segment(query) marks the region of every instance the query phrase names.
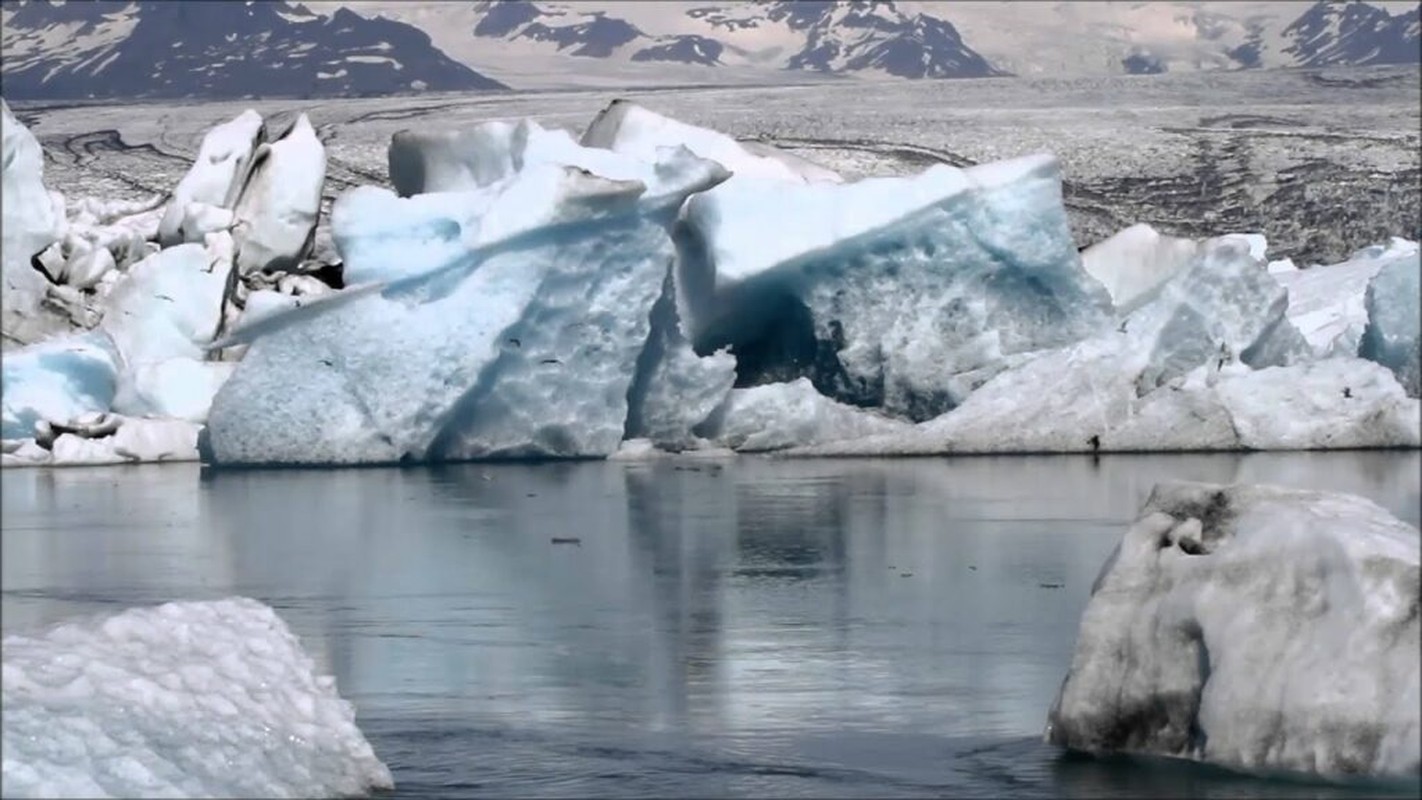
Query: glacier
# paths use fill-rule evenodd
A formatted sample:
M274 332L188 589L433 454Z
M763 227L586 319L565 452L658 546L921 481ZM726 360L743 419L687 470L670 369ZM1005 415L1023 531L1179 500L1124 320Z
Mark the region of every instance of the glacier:
M74 618L40 631L5 635L3 643L3 794L7 797L275 797L356 796L393 788L393 778L356 725L353 705L339 696L333 678L320 673L281 618L270 608L246 597L204 602L176 602L89 618Z
M1243 770L1308 773L1334 778L1350 776L1418 776L1422 758L1422 696L1419 692L1419 533L1370 501L1350 495L1262 486L1173 483L1159 485L1103 566L1084 613L1069 670L1049 714L1045 739L1058 745L1089 752L1136 752L1195 760Z
M6 282L31 288L7 297L6 332L4 464L104 463L201 458L216 464L288 463L331 464L514 458L630 457L644 445L666 452L777 452L792 456L997 452L1078 452L1419 446L1415 242L1399 239L1361 250L1340 264L1299 268L1270 256L1264 235L1239 232L1205 240L1178 239L1141 222L1078 252L1066 226L1059 165L1049 154L856 182L789 153L666 117L624 99L606 106L580 136L528 120L482 122L453 132L427 128L396 132L387 150L391 183L341 191L321 224L326 148L305 114L277 133L252 109L209 129L172 197L116 202L46 191L38 142L5 109L6 191L30 200L5 206Z

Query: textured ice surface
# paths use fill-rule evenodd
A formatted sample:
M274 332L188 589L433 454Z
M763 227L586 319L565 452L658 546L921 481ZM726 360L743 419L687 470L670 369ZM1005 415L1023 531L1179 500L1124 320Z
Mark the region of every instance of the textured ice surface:
M938 165L914 177L874 179L843 185L797 185L754 179L733 180L688 200L677 229L679 309L699 353L731 345L743 384L781 382L808 376L820 392L836 400L917 420L928 419L955 406L1018 355L1079 340L1101 329L1111 313L1110 297L1082 268L1062 208L1059 169L1052 157L1038 156L962 169Z
M233 236L237 246L236 264L242 275L261 270L284 271L295 266L311 248L319 212L326 169L326 153L306 115L301 114L292 128L278 141L261 144L252 155L243 179L235 190Z
M54 337L6 354L3 361L3 438L8 440L34 437L36 423L42 420L53 422L68 422L84 414L109 410L116 392L120 357L108 336L99 332Z
M1383 365L1392 371L1410 396L1417 397L1422 389L1422 368L1418 367L1422 354L1422 322L1419 318L1419 294L1422 290L1422 259L1415 250L1411 255L1397 256L1386 261L1368 285L1365 299L1368 321L1360 341L1359 355Z
M682 328L676 309L674 284L669 271L660 296L651 309L649 337L637 363L637 371L629 391L629 405L625 433L628 438L648 440L663 448L677 450L692 446L698 440L693 429L707 420L726 398L735 383L736 358L723 350L701 358L695 353Z
M517 124L489 122L460 133L402 132L391 141L392 173L408 160L424 166L395 182L398 194L376 187L360 187L341 194L332 210L332 235L344 263L344 278L348 285L389 280L424 273L448 265L472 250L545 226L559 224L563 215L582 216L577 197L569 195L555 202L548 199L559 192L582 191L588 184L569 184L554 167L573 167L610 180L638 181L646 186L644 202L656 202L668 192L680 193L682 176L698 159L688 150L676 148L660 152L660 160L648 160L579 146L566 131L546 130L527 119ZM425 193L414 193L411 188L426 188Z
M3 201L0 205L0 268L3 272L3 289L0 293L0 322L6 343L29 343L69 327L63 319L45 311L41 305L47 293L49 281L29 264L31 257L41 252L61 235L64 221L62 211L57 212L43 182L43 153L36 139L11 113L8 106L0 99L0 134L3 138Z
M1360 340L1368 319L1365 298L1367 286L1386 260L1373 258L1361 258L1334 265L1316 266L1307 269L1274 273L1275 279L1287 289L1289 299L1288 318L1299 330L1319 358L1337 355L1357 355Z
M1084 269L1104 285L1118 309L1129 310L1135 308L1138 299L1176 274L1199 256L1201 245L1197 240L1162 235L1149 225L1142 223L1131 226L1081 251L1081 258Z
M897 454L967 452L1062 452L1418 446L1419 409L1387 371L1360 359L1343 357L1314 362L1297 356L1301 341L1284 316L1284 292L1236 241L1216 240L1192 266L1155 291L1154 299L1127 317L1119 328L1071 346L1048 352L996 376L958 408L905 434L811 448L806 454Z
M1419 532L1367 500L1349 495L1258 486L1219 486L1179 483L1159 486L1103 568L1082 619L1072 665L1049 716L1048 741L1086 751L1136 751L1199 760L1239 768L1325 774L1418 775L1422 698L1419 694Z
M298 641L273 610L251 599L237 598L211 602L183 602L129 610L104 618L76 619L30 635L6 635L3 644L3 794L8 797L57 796L104 797L308 797L361 795L393 786L392 776L356 726L353 706L338 696L332 677L319 675Z
M724 180L725 171L680 149L652 166L606 152L621 169L651 173L655 196L643 181L607 179L574 167L527 165L517 177L549 190L527 195L525 213L558 222L472 251L451 265L399 280L347 291L249 326L241 338L252 345L233 376L218 393L209 420L206 456L216 463L343 463L528 456L593 456L614 453L624 432L630 383L650 330L650 311L661 291L673 249L665 228L685 195ZM539 207L539 203L559 206L554 213Z
M214 208L230 208L235 199L235 190L245 174L263 127L263 120L256 111L248 109L232 120L214 127L204 135L195 161L178 184L159 224L158 235L161 244L168 246L186 241L202 241L185 237L183 231L191 203Z
M874 412L845 405L821 396L807 378L801 378L788 383L769 384L733 390L723 408L719 409L707 429L707 435L716 443L740 452L762 452L883 434L908 434L913 430L910 424L882 416Z
M843 180L837 173L789 153L767 146L742 143L723 133L681 122L661 115L627 100L617 99L598 114L580 139L583 146L601 148L634 156L644 160L655 160L659 148L685 146L698 156L718 162L736 177L750 177L801 183L838 183Z

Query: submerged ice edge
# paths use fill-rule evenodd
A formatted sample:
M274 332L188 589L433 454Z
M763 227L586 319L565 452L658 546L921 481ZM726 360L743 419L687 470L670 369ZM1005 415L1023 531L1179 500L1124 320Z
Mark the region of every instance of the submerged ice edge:
M664 452L732 451L822 455L1321 449L1419 446L1416 292L1418 249L1405 239L1359 251L1344 265L1284 270L1258 233L1183 241L1138 224L1078 254L1065 219L1057 161L1043 154L962 169L938 164L915 176L851 181L773 147L746 144L618 100L580 138L530 122L488 122L457 133L399 132L388 153L398 192L366 185L340 195L329 235L317 227L326 153L307 117L271 132L253 110L211 130L168 204L69 203L44 189L42 152L35 138L5 109L6 195L32 199L5 207L5 334L30 346L7 353L4 386L5 466L199 460L220 464L379 464L461 460L633 456L643 438ZM38 271L15 253L37 251Z

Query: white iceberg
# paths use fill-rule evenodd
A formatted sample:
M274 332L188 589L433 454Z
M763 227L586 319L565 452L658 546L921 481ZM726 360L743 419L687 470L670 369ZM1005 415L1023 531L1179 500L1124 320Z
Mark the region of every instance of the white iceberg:
M617 99L601 111L585 131L580 141L583 146L610 150L648 161L656 160L659 148L685 146L698 156L719 163L735 177L747 177L801 183L840 183L844 179L833 171L778 149L756 143L742 143L721 132L692 125L666 117L627 100Z
M7 346L13 343L26 344L37 341L50 334L70 329L68 322L43 306L51 284L42 273L32 267L31 258L43 251L63 233L64 218L62 208L56 209L54 200L43 184L43 152L33 134L13 116L8 106L0 98L0 133L3 137L3 201L0 205L0 267L4 284L0 293L0 326Z
M1359 342L1359 356L1383 365L1392 371L1410 396L1417 397L1422 390L1422 367L1418 364L1422 356L1422 319L1419 319L1422 288L1422 259L1415 250L1409 255L1400 255L1386 261L1367 286L1365 299L1368 321Z
M1100 330L1110 320L1111 302L1103 287L1082 269L1063 211L1058 165L1050 156L1036 156L966 169L938 165L914 177L870 179L846 185L799 185L752 179L733 180L688 200L677 228L679 312L699 353L730 345L744 381L755 383L810 378L820 392L839 401L921 421L951 409L1020 354L1077 341Z
M1177 274L1198 258L1201 251L1201 243L1192 239L1162 235L1149 225L1141 223L1129 227L1083 250L1081 256L1083 268L1105 286L1117 308L1126 311L1135 309L1140 298Z
M545 191L517 194L529 205L506 211L558 222L473 250L450 265L396 281L347 290L249 326L221 346L251 342L245 358L215 398L205 434L205 458L215 463L356 463L534 456L605 456L615 451L624 433L629 388L650 330L650 309L662 290L673 248L665 228L686 195L723 181L726 172L682 149L641 168L646 180L614 180L574 167L528 165L515 178ZM626 158L605 152L625 170L638 168Z
M263 133L263 120L257 112L249 108L232 120L212 128L204 136L194 163L178 184L158 226L157 237L164 247L192 240L184 238L183 229L191 203L230 209Z
M908 435L914 428L909 423L885 417L872 411L844 405L820 395L806 377L794 381L735 389L704 429L707 438L722 446L741 452L764 452L878 435Z
M326 168L325 149L306 115L301 113L291 129L277 141L259 145L247 165L244 178L235 186L232 207L232 234L237 246L236 265L241 275L259 271L289 271L298 266L312 247L321 201Z
M1180 483L1159 486L1103 567L1084 613L1071 666L1050 713L1046 738L1053 743L1088 752L1127 751L1184 758L1251 770L1281 770L1326 775L1419 775L1422 697L1419 693L1419 532L1368 500L1349 495L1258 486L1220 486Z
M353 705L339 697L332 677L320 675L294 635L272 609L248 598L207 602L178 602L150 608L134 608L106 617L71 620L34 634L3 637L3 792L4 796L175 797L355 796L393 787L392 776L356 725Z

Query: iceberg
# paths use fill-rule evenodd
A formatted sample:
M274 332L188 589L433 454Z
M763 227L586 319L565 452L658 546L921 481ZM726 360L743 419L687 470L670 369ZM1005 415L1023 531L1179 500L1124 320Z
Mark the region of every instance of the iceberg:
M527 204L504 213L556 222L468 251L453 263L419 274L345 290L262 320L215 346L250 343L245 358L215 397L201 447L210 463L383 463L481 458L605 456L616 451L624 432L630 385L650 331L651 309L661 292L673 250L666 228L685 197L725 179L725 171L681 148L648 165L605 152L624 175L641 172L642 180L603 177L581 167L529 163L511 179L541 190L506 190ZM352 264L363 261L359 252L344 252Z
M307 116L301 113L291 129L277 141L260 144L249 159L243 179L233 188L232 233L236 246L236 265L241 276L260 271L289 271L298 266L312 247L320 208L326 169L326 152Z
M847 185L799 185L743 177L688 199L676 228L678 309L699 354L730 346L744 386L808 377L822 394L838 401L921 422L955 407L1018 355L1078 341L1107 325L1113 308L1106 290L1082 269L1063 211L1058 164L1045 155L965 169L939 165L913 177L870 179Z
M234 195L247 171L263 133L263 120L256 111L248 109L232 120L212 128L204 136L194 163L178 184L158 226L157 235L160 244L165 247L189 241L182 232L192 204L201 204L209 207L230 209L236 199Z
M1400 255L1386 261L1368 284L1365 299L1368 321L1359 342L1359 356L1383 365L1393 372L1409 396L1416 398L1422 390L1422 368L1418 365L1422 356L1422 324L1419 295L1422 290L1422 258L1415 250L1409 255Z
M1070 669L1049 714L1047 741L1085 752L1138 752L1195 760L1245 770L1289 771L1327 776L1418 776L1421 754L1422 696L1419 692L1419 532L1368 500L1350 495L1262 486L1175 483L1159 485L1103 567L1084 612Z
M3 289L0 293L0 325L7 346L13 343L26 344L37 341L50 334L71 329L68 321L43 306L51 284L43 274L31 266L31 258L43 251L62 235L65 217L43 184L43 152L33 134L13 116L7 104L0 98L0 133L3 137L3 203L0 209L0 269L3 273Z
M842 177L829 169L781 150L757 143L742 143L721 132L699 127L666 117L625 99L616 99L597 115L581 137L580 144L585 147L607 149L646 161L655 161L659 148L685 146L699 157L715 161L727 169L734 178L744 177L800 183L841 183Z
M320 675L294 635L272 609L252 599L236 598L207 602L176 602L149 608L135 608L104 617L72 619L36 633L3 637L3 792L4 796L157 797L358 796L393 787L393 778L356 725L354 707L338 695L333 677Z
M1285 317L1286 295L1237 240L1225 238L1208 242L1204 253L1188 268L1154 291L1154 297L1111 331L1073 345L1041 353L993 378L953 411L917 426L910 435L880 436L795 450L798 455L868 455L945 453L1157 451L1419 446L1419 407L1385 369L1357 358L1312 359L1304 342Z

